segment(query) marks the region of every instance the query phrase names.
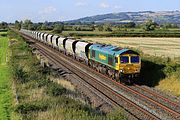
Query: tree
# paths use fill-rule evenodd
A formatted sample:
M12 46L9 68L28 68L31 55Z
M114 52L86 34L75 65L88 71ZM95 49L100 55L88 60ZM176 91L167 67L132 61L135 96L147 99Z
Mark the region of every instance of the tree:
M54 27L53 32L56 33L62 33L63 29L64 29L64 25L62 24L55 24Z
M27 29L28 29L29 24L34 24L30 21L32 20L28 20L28 19L24 21L22 27L22 28Z
M42 30L47 30L48 28L49 27L45 24L42 24L41 29Z
M133 28L137 25L133 22L130 22L126 24L123 26L126 28Z
M107 31L112 31L111 26L109 24L105 24L107 25L104 25L104 30Z
M90 27L92 30L93 32L95 30L95 26L93 25L90 26Z
M73 29L76 31L81 31L81 27L79 26L73 26Z
M8 27L8 23L4 22L1 22L0 25L0 29L6 29Z
M146 31L150 31L155 30L155 28L159 25L151 20L148 20L148 22L147 20L143 26L143 29Z
M103 31L104 29L102 25L99 25L98 28L99 31Z
M29 24L28 26L28 30L36 30L36 26L33 24Z
M19 30L21 29L21 23L20 22L16 20L15 23L15 28Z

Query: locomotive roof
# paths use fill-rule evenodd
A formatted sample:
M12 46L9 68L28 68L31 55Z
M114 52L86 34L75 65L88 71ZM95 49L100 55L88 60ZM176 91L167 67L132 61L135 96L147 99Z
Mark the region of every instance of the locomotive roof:
M90 47L94 50L97 50L102 52L105 53L110 54L116 56L124 54L128 53L126 54L135 54L139 55L140 54L132 50L125 48L121 48L116 46L108 45L98 44L94 44Z

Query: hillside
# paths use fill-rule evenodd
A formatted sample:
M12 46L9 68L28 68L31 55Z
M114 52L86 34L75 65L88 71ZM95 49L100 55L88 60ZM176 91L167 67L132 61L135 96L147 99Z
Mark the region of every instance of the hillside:
M160 24L166 23L170 23L179 24L180 26L180 11L161 11L157 12L149 11L141 11L139 12L126 12L112 13L100 15L91 16L82 18L75 20L65 21L68 23L87 22L104 23L125 23L130 22L141 23L149 19L151 19Z

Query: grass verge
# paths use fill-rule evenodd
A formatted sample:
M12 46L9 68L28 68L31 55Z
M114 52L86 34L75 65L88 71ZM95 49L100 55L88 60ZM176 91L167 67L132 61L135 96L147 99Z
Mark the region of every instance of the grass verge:
M8 38L5 36L7 36L7 32L3 32L1 33L0 31L0 120L10 120L11 118L11 114L12 108L11 110L12 106L11 107L12 103L12 95L11 84L12 86L11 81L11 77L9 68L8 63Z

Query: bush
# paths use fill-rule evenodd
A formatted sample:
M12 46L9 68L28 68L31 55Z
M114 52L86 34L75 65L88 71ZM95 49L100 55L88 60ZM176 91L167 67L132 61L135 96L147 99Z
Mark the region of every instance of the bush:
M50 84L51 82L51 81L45 78L43 79L41 79L37 80L38 86L38 87L42 87Z
M46 93L50 95L51 96L58 96L64 94L62 93L66 93L66 89L64 88L60 85L56 83L50 82L47 86Z
M64 25L60 24L55 24L54 28L52 32L55 33L62 33L63 29L64 29Z
M41 102L38 102L34 103L23 103L16 106L15 111L16 112L23 114L28 114L30 112L42 111L46 111L48 107L48 104L46 103Z
M123 111L121 110L118 109L114 110L108 114L108 120L127 120L127 117L121 113L123 113Z
M142 59L141 77L141 78L139 82L142 84L144 84L148 86L153 87L160 84L159 83L159 82L167 77L171 77L173 76L178 80L179 80L180 66L179 64L174 61L173 61L169 58L164 58L152 56L141 55Z
M1 33L0 36L5 37L7 37L7 33Z
M27 82L27 74L23 69L21 66L18 66L14 67L13 71L14 75L12 76L14 76L16 80L21 81L19 82L23 83Z

